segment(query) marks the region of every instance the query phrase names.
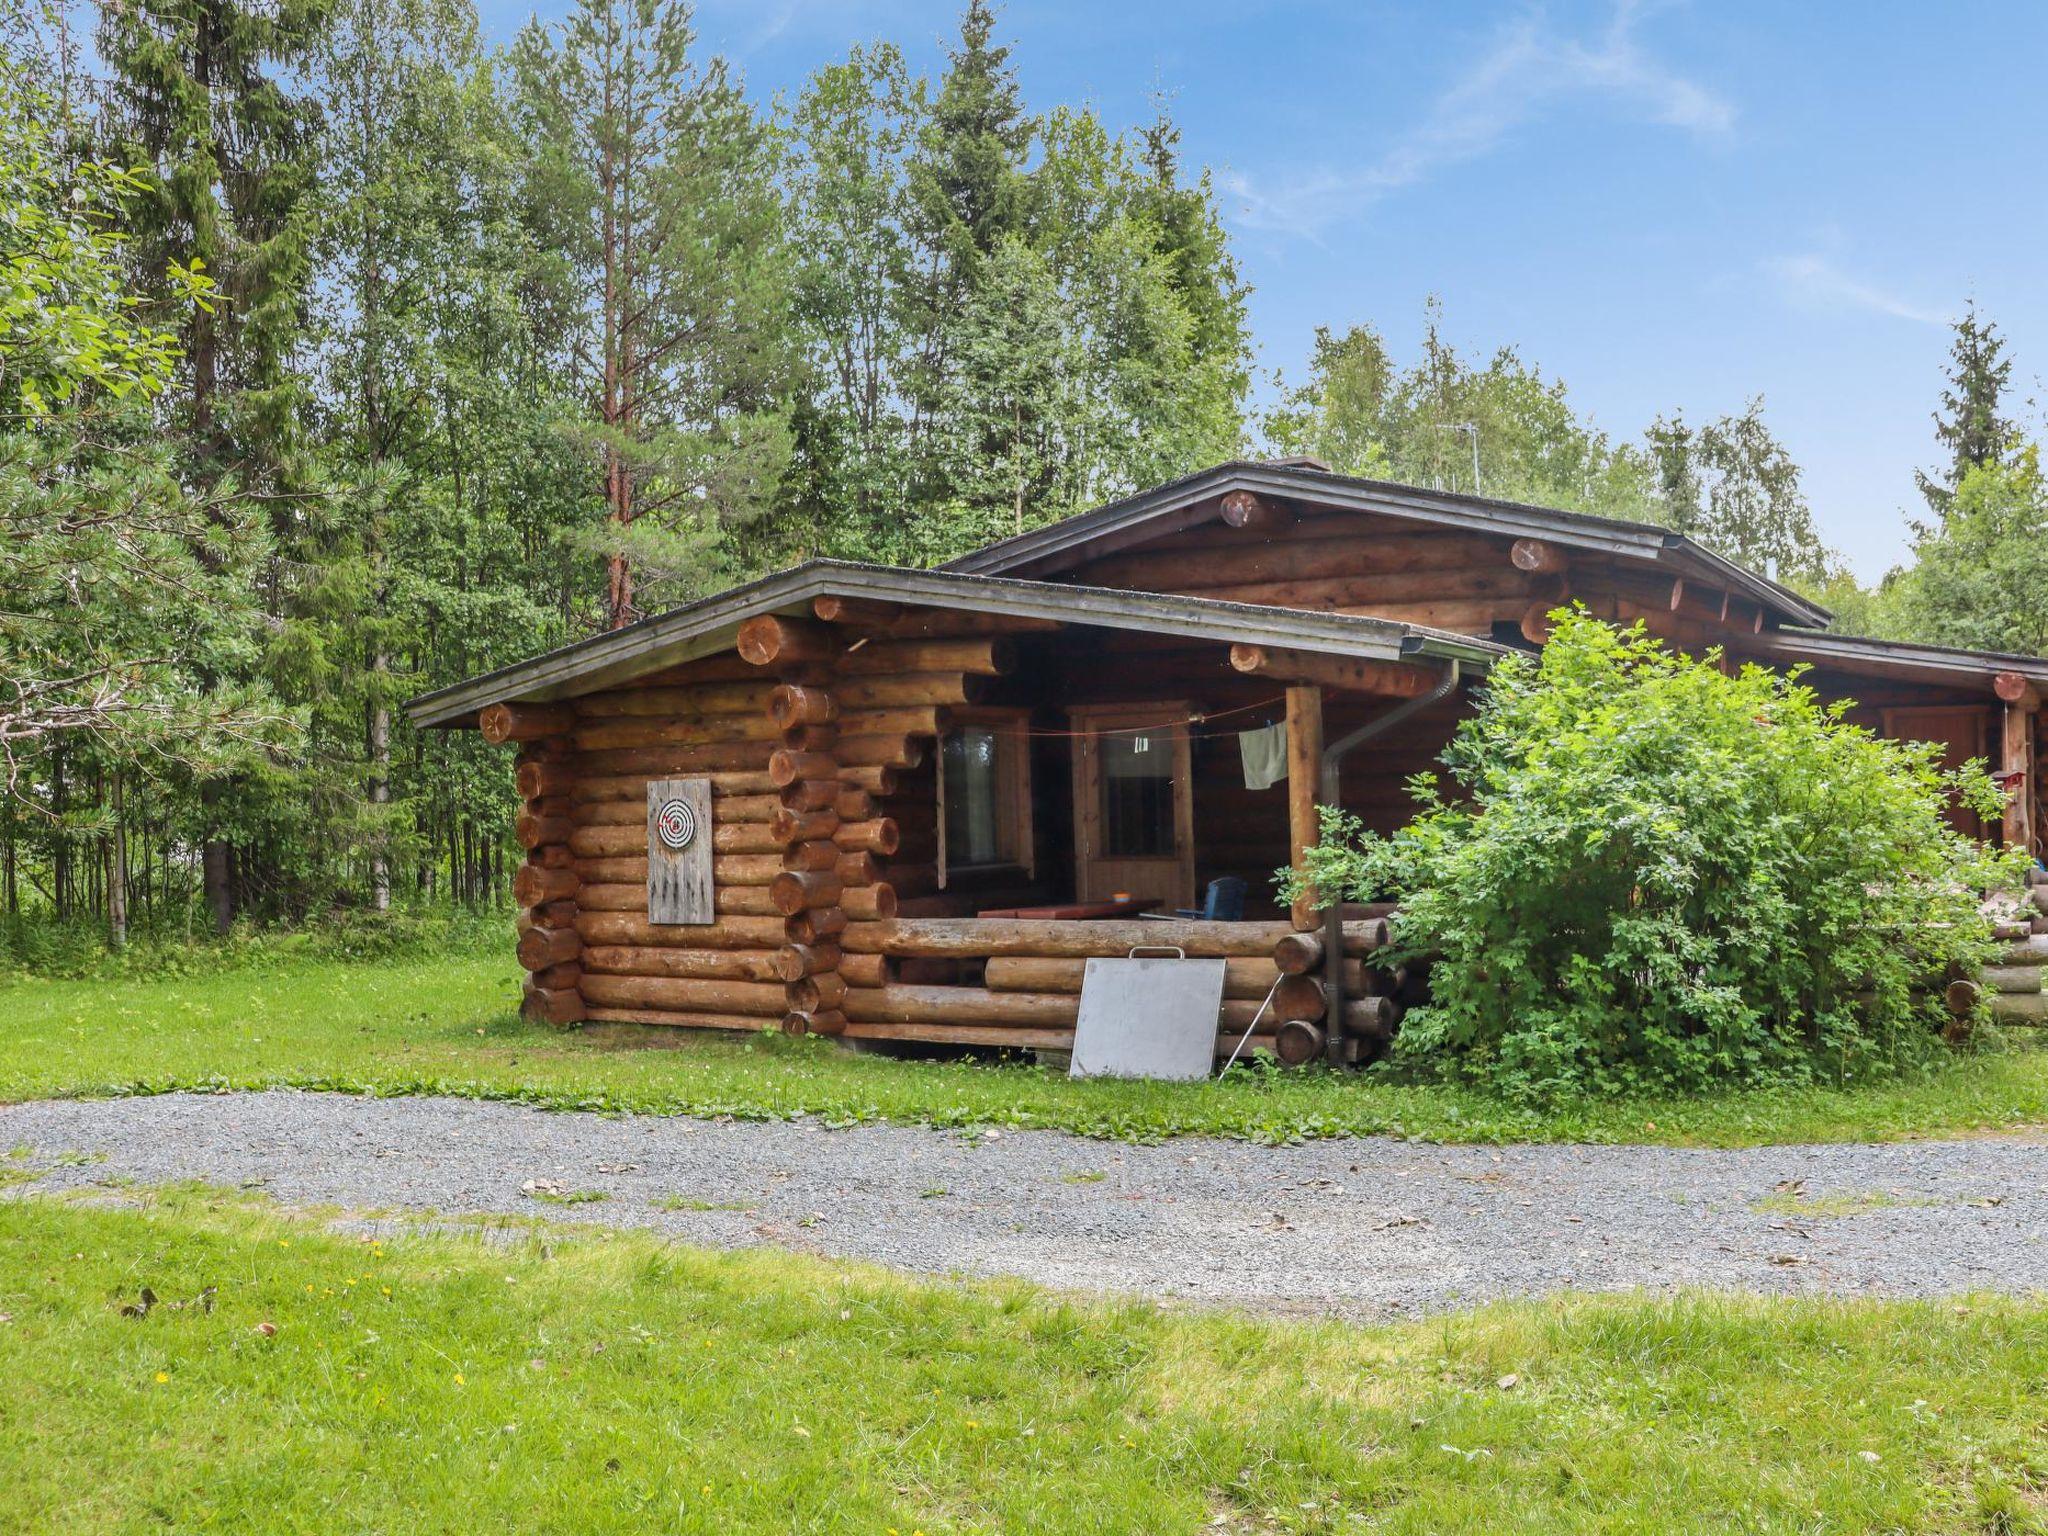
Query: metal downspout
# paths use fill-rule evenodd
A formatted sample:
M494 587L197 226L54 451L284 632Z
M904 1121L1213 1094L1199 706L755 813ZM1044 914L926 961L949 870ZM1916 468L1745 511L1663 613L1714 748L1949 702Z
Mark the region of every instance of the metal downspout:
M1320 758L1318 804L1333 806L1340 805L1340 772L1343 759L1358 746L1382 734L1447 697L1462 680L1462 661L1454 657L1446 661L1441 681L1429 693L1410 699L1327 745ZM1326 1010L1326 1059L1332 1067L1342 1064L1344 1036L1343 1016L1345 1001L1343 974L1343 900L1335 900L1323 909Z

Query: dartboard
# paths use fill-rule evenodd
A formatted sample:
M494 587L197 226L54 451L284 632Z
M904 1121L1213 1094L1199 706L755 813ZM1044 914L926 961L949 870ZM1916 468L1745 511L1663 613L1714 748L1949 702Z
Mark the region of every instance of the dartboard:
M679 852L688 848L693 841L697 830L696 815L690 804L681 799L671 799L662 803L656 813L654 822L655 832L663 846L672 851Z

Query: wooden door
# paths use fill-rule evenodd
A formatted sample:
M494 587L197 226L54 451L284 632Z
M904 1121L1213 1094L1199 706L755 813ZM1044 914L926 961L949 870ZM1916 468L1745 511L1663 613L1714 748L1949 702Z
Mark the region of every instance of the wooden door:
M1165 908L1192 907L1195 899L1191 762L1186 703L1076 708L1070 716L1075 729L1074 774L1077 898L1084 901L1108 900L1121 894L1156 900Z
M1882 734L1897 740L1929 742L1942 747L1941 766L1955 768L1974 758L1986 758L1990 710L1974 705L1889 708L1882 712ZM1973 811L1952 804L1947 813L1952 825L1969 836L1981 839L1988 835L1984 823Z

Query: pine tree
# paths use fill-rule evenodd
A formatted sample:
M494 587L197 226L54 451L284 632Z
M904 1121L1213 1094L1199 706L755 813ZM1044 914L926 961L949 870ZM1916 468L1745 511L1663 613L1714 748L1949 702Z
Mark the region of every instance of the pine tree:
M2003 356L2004 342L1993 322L1980 319L1973 301L1955 324L1947 386L1942 393L1943 410L1933 416L1937 439L1949 453L1949 464L1936 476L1918 473L1919 489L1936 515L1946 518L1956 493L1971 469L2003 462L2019 435L2012 421L2001 414L2002 399L2010 377L2012 362Z
M593 398L606 521L593 542L607 562L607 620L614 628L639 617L650 584L684 597L717 586L726 534L771 508L788 454L787 286L773 141L721 59L694 60L690 12L680 0L582 0L556 35L533 24L520 37L514 60L532 153L532 219L558 247L581 293L573 355Z

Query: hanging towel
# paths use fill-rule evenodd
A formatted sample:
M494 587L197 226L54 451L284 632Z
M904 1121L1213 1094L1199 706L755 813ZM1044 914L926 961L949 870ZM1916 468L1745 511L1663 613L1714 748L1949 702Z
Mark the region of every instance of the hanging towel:
M1265 790L1288 776L1287 727L1283 721L1265 727L1240 733L1239 740L1246 787L1252 790Z

